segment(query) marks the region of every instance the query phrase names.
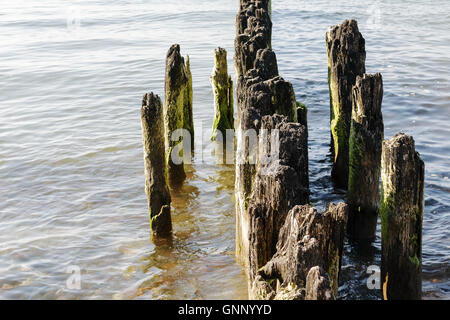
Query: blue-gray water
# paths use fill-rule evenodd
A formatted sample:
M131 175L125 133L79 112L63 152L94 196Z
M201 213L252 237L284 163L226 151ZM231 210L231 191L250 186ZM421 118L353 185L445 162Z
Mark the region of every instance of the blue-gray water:
M157 249L151 242L144 185L140 121L139 116L142 95L151 90L163 97L164 59L167 50L172 43L180 43L183 55L190 54L193 79L195 124L206 131L212 126L213 98L209 82L215 46L228 49L229 70L234 76L233 53L237 0L50 1L20 1L2 2L0 13L0 182L0 298L42 299L101 298L192 299L247 298L245 275L234 259L234 174L232 168L213 165L211 154L205 154L203 163L197 156L182 192L173 195L175 243L171 250ZM308 106L311 190L313 203L322 208L327 202L341 200L345 195L333 190L330 180L329 131L329 104L324 36L328 27L349 18L356 18L366 41L368 73L382 72L384 81L383 113L386 139L401 130L414 136L418 150L426 164L426 196L423 237L423 298L450 298L449 262L450 258L450 140L449 116L450 112L450 5L450 1L376 1L370 6L358 1L327 1L273 0L273 47L276 52L281 76L292 82L298 99ZM341 278L340 297L344 299L380 298L379 293L366 287L367 266L380 264L380 238L370 249L359 250L347 243ZM66 285L68 269L76 267L81 269L81 290Z

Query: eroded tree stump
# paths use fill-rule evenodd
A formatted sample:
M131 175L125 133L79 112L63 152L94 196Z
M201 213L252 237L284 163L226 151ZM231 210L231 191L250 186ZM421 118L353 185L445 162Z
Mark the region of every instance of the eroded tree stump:
M283 226L280 230L275 254L263 267L258 270L254 278L250 292L250 297L257 299L273 299L281 292L289 292L298 299L304 299L305 295L301 293L305 288L309 289L310 298L314 297L313 290L316 297L325 297L330 295L329 299L337 297L338 277L343 248L348 212L346 204L340 203L336 206L331 204L325 213L320 213L313 207L308 205L296 206L290 210ZM309 275L311 269L317 266L326 270L318 275ZM320 286L323 290L322 295L312 288L319 287L319 282L323 282L323 286ZM325 273L330 282L327 286L325 279L320 279ZM308 275L311 282L308 287Z
M365 47L365 41L358 29L357 21L353 20L345 20L342 24L331 27L326 34L326 40L328 59L328 77L330 97L330 122L332 139L331 143L331 147L334 157L334 162L332 172L333 179L338 187L347 188L349 164L349 145L350 123L352 111L352 88L356 81L358 75L362 76L365 72L365 60L366 56Z
M422 227L424 204L424 163L415 149L414 139L406 134L398 133L392 138L383 142L382 160L381 164L382 170L382 197L380 211L382 226L382 256L381 279L386 290L387 299L391 300L408 299L421 299L422 244Z
M259 268L265 265L275 253L280 231L291 208L298 204L305 204L309 202L308 152L307 133L306 127L296 123L288 122L286 117L275 114L271 116L263 116L261 123L261 134L264 129L267 135L264 139L266 144L264 149L278 152L278 159L271 159L266 163L258 163L253 184L252 196L248 206L249 228L249 250L248 257L249 275L251 281ZM278 150L274 150L275 146L271 143L271 136L276 129L278 133ZM260 149L260 153L264 151Z
M168 167L169 182L172 184L179 184L186 177L184 169L183 160L187 158L193 147L194 131L192 109L192 80L189 62L189 57L186 66L183 58L180 53L180 46L177 44L171 46L167 54L166 61L165 88L164 120L165 124L166 142L166 152ZM172 135L178 129L186 129L190 136L189 142L191 150L184 150L185 145L182 134L176 135L180 139L173 141ZM173 161L174 157L181 160Z
M233 83L230 76L228 75L227 66L227 53L225 49L221 48L217 48L214 52L214 58L215 64L211 78L211 82L214 94L214 107L215 113L212 131L212 140L216 140L216 135L220 132L225 142L226 130L234 128L234 118L233 95Z
M349 218L347 230L350 236L356 239L365 239L369 240L374 238L377 224L377 208L379 200L379 186L382 143L384 136L384 127L381 109L383 93L382 75L378 73L374 75L365 74L361 77L357 76L356 83L353 89L353 106L349 145L349 176L347 202L349 205Z
M148 200L149 213L151 228L154 235L158 237L169 237L172 231L172 227L170 211L171 196L167 184L167 173L165 155L164 124L162 110L162 104L160 98L152 93L144 95L142 102L141 113L141 118L143 142L145 171L145 190Z

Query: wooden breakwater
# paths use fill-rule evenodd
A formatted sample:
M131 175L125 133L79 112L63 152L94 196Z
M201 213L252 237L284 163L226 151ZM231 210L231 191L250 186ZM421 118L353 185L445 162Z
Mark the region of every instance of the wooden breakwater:
M276 55L271 46L272 27L270 0L241 0L236 20L235 58L237 99L235 183L236 205L236 258L244 267L248 278L249 298L254 299L337 299L340 269L346 233L355 241L371 241L375 236L378 213L382 213L382 280L386 299L421 298L421 249L423 210L423 163L415 149L413 138L400 134L385 142L382 112L383 83L381 74L365 74L365 43L355 20L346 20L341 24L330 28L325 35L329 71L331 147L333 158L331 174L336 186L348 190L346 203L330 204L324 212L318 212L309 202L308 133L307 108L296 97L292 84L279 75ZM167 53L164 108L158 96L151 93L144 96L141 112L147 196L153 233L157 238L171 236L170 188L182 184L185 178L184 160L191 155L194 141L192 76L188 57L185 64L178 45L173 45ZM233 84L227 70L226 51L220 47L214 51L214 67L211 81L214 97L213 141L234 127ZM380 174L382 178L381 203L379 186ZM177 134L178 129L188 134Z

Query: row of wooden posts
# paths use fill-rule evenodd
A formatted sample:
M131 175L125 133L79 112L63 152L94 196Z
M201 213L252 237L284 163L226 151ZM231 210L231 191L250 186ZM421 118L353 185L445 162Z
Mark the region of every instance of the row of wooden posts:
M400 133L384 141L383 119L381 110L383 91L382 75L378 73L371 75L365 73L365 42L354 20L347 20L340 25L332 27L326 34L326 43L328 55L332 147L333 157L332 177L338 187L348 189L347 200L349 211L347 230L350 237L359 240L372 240L375 235L378 213L381 217L382 241L382 281L385 291L385 297L392 299L421 298L422 224L424 200L424 164L415 150L413 137ZM170 159L173 152L183 153L182 144L172 139L173 132L178 129L186 129L191 135L190 147L194 145L193 105L192 76L190 70L189 57L184 61L178 45L174 45L169 49L166 59L165 90L164 106L159 97L152 93L145 94L142 103L141 114L145 168L145 189L148 199L151 227L155 237L170 237L172 233L170 187L182 182L186 176L183 164L176 164ZM223 132L234 127L233 94L233 83L227 71L226 50L219 48L215 50L215 66L211 79L214 93L215 111L212 139L216 137L218 131ZM382 182L381 194L379 188L380 175ZM299 118L306 122L306 114Z
M193 100L192 77L190 67L189 56L187 56L186 63L180 52L180 46L176 44L170 47L166 57L165 84L165 97L163 106L160 97L151 92L144 95L141 110L141 118L144 152L145 176L145 191L147 195L151 227L154 237L163 238L171 237L172 227L170 208L171 199L169 187L178 187L186 177L185 170L183 162L173 161L172 155L176 154L182 158L192 152L194 144ZM225 134L225 129L232 129L234 125L233 104L233 86L231 78L227 71L227 54L224 48L217 48L214 53L215 66L210 80L214 91L214 99L215 113L211 140L215 140L218 134ZM175 134L178 129L186 130L189 135ZM190 141L185 141L188 135Z
M348 189L347 200L349 207L349 215L347 229L349 236L357 240L372 240L375 236L378 212L381 218L382 246L382 256L381 279L384 286L385 297L393 299L417 299L421 297L422 227L424 207L424 164L419 155L415 150L414 138L400 132L390 139L384 141L384 129L381 109L383 94L383 81L380 73L365 74L365 41L359 30L355 20L346 20L342 24L330 28L326 35L328 59L332 145L334 159L332 173L333 179L338 187ZM381 193L379 189L380 174L382 183Z

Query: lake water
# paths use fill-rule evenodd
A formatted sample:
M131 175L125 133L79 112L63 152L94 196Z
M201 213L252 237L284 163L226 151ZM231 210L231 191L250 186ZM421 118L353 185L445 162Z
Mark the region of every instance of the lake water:
M233 59L237 0L131 1L17 1L2 2L0 13L0 91L0 299L132 299L247 299L247 285L243 270L235 261L234 172L232 167L213 164L214 158L207 152L201 161L198 151L183 189L172 196L175 241L171 248L155 247L151 240L146 202L140 120L141 97L150 90L163 97L165 54L172 43L180 43L183 55L190 55L194 92L194 114L196 130L204 129L206 138L213 119L213 95L209 81L215 47L222 46L228 50L229 72L234 76ZM298 99L309 107L310 178L313 204L323 209L327 202L343 200L344 193L334 190L330 181L329 126L329 105L326 52L324 39L327 28L348 18L356 18L366 42L368 73L383 73L384 87L383 113L386 139L401 130L413 136L426 166L424 227L423 232L423 292L426 299L450 299L450 179L450 74L450 2L446 0L428 1L375 1L369 6L356 1L327 1L273 0L273 47L277 54L280 74L292 83ZM370 248L359 248L347 243L342 269L340 299L380 299L379 293L366 287L367 267L380 264L380 237ZM81 271L81 290L66 285L70 270Z

